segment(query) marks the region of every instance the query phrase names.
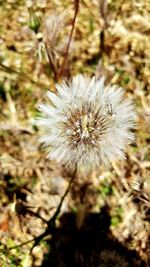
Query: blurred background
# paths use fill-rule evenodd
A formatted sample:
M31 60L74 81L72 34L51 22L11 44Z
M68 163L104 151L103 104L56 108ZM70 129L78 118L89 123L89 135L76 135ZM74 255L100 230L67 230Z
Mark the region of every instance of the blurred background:
M150 0L133 1L123 0L55 0L51 1L41 0L30 1L18 0L0 0L0 267L61 266L150 266L150 244L149 240L150 228ZM127 159L123 162L116 162L108 169L103 166L88 176L83 173L77 176L71 190L65 199L57 222L57 226L49 241L42 240L31 252L32 241L22 246L16 246L34 238L42 233L46 228L45 220L49 220L54 213L68 184L70 175L63 167L47 159L45 154L40 148L38 141L39 133L34 124L39 103L46 101L46 94L47 90L55 91L55 83L67 80L79 73L99 77L106 75L106 83L117 84L125 89L126 95L135 102L138 118L136 130L136 142L127 150Z

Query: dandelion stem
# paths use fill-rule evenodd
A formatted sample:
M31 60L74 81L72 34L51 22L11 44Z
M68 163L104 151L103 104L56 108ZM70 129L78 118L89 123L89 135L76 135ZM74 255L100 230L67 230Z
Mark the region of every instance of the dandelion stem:
M53 225L53 223L55 224L56 219L59 214L60 213L63 202L69 191L73 182L74 178L76 174L76 168L71 178L67 188L65 192L60 201L59 206L58 206L56 211L51 219L49 220L48 225L49 226Z
M58 216L61 210L62 205L64 200L68 193L71 187L75 177L76 175L77 169L77 167L73 173L66 190L65 191L61 199L56 211L50 220L46 222L48 226L45 231L45 232L34 238L18 245L12 247L8 247L7 249L8 251L14 249L18 248L23 246L34 241L34 243L30 251L30 253L31 253L34 247L39 244L42 239L50 234L52 234L54 232L55 228L55 223Z
M52 217L47 223L48 226L44 233L39 236L35 238L35 241L30 251L32 252L33 248L40 243L41 240L48 235L53 233L55 229L55 223L58 216L61 210L62 205L64 200L68 193L70 189L74 179L76 175L76 173L77 167L73 173L67 188L64 193L61 199L56 211Z

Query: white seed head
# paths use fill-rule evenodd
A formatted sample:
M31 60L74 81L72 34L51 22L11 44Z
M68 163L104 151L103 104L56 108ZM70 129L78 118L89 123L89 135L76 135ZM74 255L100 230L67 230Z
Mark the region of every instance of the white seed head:
M104 86L104 77L97 81L95 77L91 79L82 75L78 75L74 77L69 85L64 82L60 85L56 84L58 95L48 92L48 97L50 100L52 105L41 104L39 108L41 112L41 117L37 119L37 124L44 132L40 139L46 149L47 148L49 158L56 160L65 165L70 167L79 166L95 167L100 165L102 163L107 163L113 160L124 158L124 151L127 145L134 140L134 135L130 130L135 126L135 117L134 106L131 101L124 98L124 90L115 86Z
M47 45L49 50L54 51L58 49L58 43L60 35L60 34L64 28L67 21L67 17L68 13L66 12L70 11L68 9L66 10L60 14L58 14L54 13L45 18L45 26L43 32L44 41Z

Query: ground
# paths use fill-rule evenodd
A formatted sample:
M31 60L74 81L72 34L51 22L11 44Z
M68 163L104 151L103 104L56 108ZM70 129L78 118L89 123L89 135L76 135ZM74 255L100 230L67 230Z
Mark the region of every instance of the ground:
M79 0L73 1L68 0L62 1L56 0L50 1L42 0L36 1L12 0L2 1L0 3L0 142L0 209L1 213L0 222L0 266L20 267L57 266L149 266L150 258L150 243L149 239L150 227L150 42L150 4L148 0L118 1ZM116 84L124 88L127 97L133 100L137 114L137 125L135 131L136 141L128 148L125 161L113 162L109 168L103 166L87 175L82 171L76 174L69 192L64 200L60 211L53 225L49 223L49 233L32 249L33 244L37 237L47 230L47 223L54 215L73 174L59 164L48 159L38 143L39 132L34 123L38 113L37 108L40 102L46 101L46 90L55 91L55 83L69 79L77 73L81 73L97 77L106 76L106 83Z

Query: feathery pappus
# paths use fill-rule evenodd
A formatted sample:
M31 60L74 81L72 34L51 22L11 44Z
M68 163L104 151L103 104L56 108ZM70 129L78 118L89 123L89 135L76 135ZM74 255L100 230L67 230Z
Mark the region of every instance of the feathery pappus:
M121 159L125 157L124 153L126 146L134 140L134 134L130 131L135 125L135 119L136 117L132 101L125 98L123 89L119 88L115 85L104 86L105 78L96 79L96 77L90 78L79 74L74 77L69 84L64 82L61 84L56 84L57 94L50 92L47 93L48 97L51 102L50 106L46 104L41 104L39 108L41 115L37 120L37 124L43 133L40 138L40 141L47 150L49 158L57 161L66 166L74 167L77 166L82 166L95 168L101 164L111 162L112 160Z

